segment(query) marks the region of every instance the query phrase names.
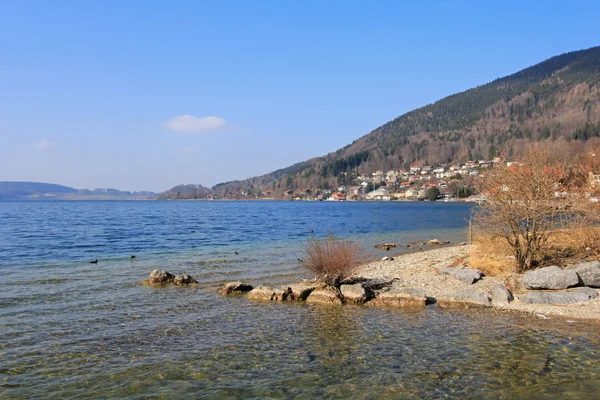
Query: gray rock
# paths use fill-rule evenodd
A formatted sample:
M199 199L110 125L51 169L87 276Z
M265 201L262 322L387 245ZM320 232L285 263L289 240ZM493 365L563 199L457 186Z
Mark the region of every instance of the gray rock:
M342 301L336 293L332 289L328 288L321 288L315 290L310 294L306 300L306 304L319 304L338 305L342 305Z
M441 274L449 275L463 282L468 284L472 284L481 278L484 275L478 270L472 269L450 268L441 268L440 271Z
M377 306L384 306L398 308L424 308L426 305L427 298L424 290L415 288L402 288L394 286L388 291L380 292L374 299L367 303L368 305Z
M585 287L583 288L577 288L565 291L549 292L528 292L518 297L523 302L529 304L543 304L558 305L573 304L590 301L598 297L598 294L596 290Z
M287 299L291 293L291 289L288 287L284 289L279 289L273 288L266 286L260 286L253 289L248 293L247 297L254 300L275 301L283 301Z
M585 286L600 288L600 261L593 261L591 262L583 263L576 265L574 269Z
M488 292L488 297L490 298L493 305L504 305L509 303L513 300L513 296L511 292L502 284L498 284L491 287Z
M341 285L340 290L342 294L343 298L346 303L361 304L365 303L368 299L367 293L361 284L354 284L352 285Z
M441 307L447 308L466 307L490 307L491 305L490 300L486 294L468 289L455 291L452 295L438 298L436 303Z
M253 289L252 285L247 284L240 281L230 282L225 284L219 291L222 295L230 295L239 294L251 291Z
M148 283L151 285L164 285L172 283L175 276L170 273L164 270L156 269L151 272L148 279Z
M579 282L579 278L576 272L572 270L563 270L557 266L552 266L548 267L542 268L526 273L521 281L527 289L543 289L558 290L565 289L569 287L576 286Z
M373 247L380 249L387 250L385 251L392 249L390 248L395 248L397 245L394 243L384 243L382 244L377 244Z
M198 283L194 278L187 274L182 274L184 275L180 275L176 276L173 280L173 283L178 286L185 286Z
M385 261L392 261L395 259L392 257L386 257L388 256L384 257L380 260Z
M312 292L316 289L316 285L307 283L297 283L289 286L290 292L289 297L288 295L288 300L299 301L305 301L310 294ZM286 287L281 288L286 290Z
M440 240L436 239L432 239L427 242L427 244L432 245L440 245L443 243ZM424 242L423 244L425 244Z

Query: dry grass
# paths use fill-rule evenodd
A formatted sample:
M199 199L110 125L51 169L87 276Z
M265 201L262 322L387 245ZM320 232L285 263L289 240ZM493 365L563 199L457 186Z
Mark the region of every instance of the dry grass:
M304 266L310 270L315 276L318 279L333 287L339 287L342 282L350 277L362 262L362 258L359 254L359 248L352 241L340 239L331 236L323 240L318 240L314 238L309 239L305 249Z
M544 263L539 266L556 265L564 265L574 258L600 259L600 227L588 227L584 228L556 230L551 232L547 248L541 258ZM473 238L470 254L470 264L472 268L479 269L486 275L507 278L516 273L517 269L512 250L506 241L501 238L494 238L489 235L479 234Z
M512 249L505 240L501 238L497 238L487 235L478 235L473 238L472 245L470 251L470 262L471 268L478 269L488 276L507 277L513 274L517 271Z

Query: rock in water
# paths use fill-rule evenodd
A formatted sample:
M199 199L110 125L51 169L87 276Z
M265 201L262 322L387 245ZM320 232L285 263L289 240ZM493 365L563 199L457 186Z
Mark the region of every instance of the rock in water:
M489 290L488 295L489 299L490 298L493 305L502 305L509 304L513 300L513 296L511 292L502 284L492 286Z
M443 297L437 298L437 304L441 307L447 308L464 307L491 307L490 299L483 293L467 289L454 292L452 295Z
M579 282L579 277L575 271L571 270L563 270L557 266L550 266L529 272L524 276L522 281L527 289L543 289L558 290L565 289L569 287L576 286Z
M251 291L254 288L250 285L239 281L231 282L225 284L219 291L222 295L229 295L240 294Z
M254 300L277 301L283 301L287 299L291 292L290 288L286 286L285 290L273 288L265 286L260 286L255 288L248 293L247 297Z
M440 268L440 274L450 275L459 280L463 282L468 284L472 284L481 278L484 275L478 270L472 269L450 268Z
M398 308L425 308L427 299L425 291L421 289L411 288L402 288L393 286L389 291L379 293L376 298L367 303L368 305L393 307Z
M363 304L368 300L368 296L366 291L361 284L357 284L349 285L341 285L340 290L346 303L359 304Z
M598 294L596 290L585 287L583 288L577 288L565 291L553 292L528 292L518 297L522 302L530 304L541 304L560 305L573 304L590 301L598 297Z
M600 261L594 261L592 262L582 263L577 265L574 269L578 275L585 286L600 288Z
M316 289L316 285L312 284L304 283L297 283L289 286L290 292L289 297L288 295L288 300L299 301L305 301L310 294ZM286 290L286 287L281 288Z
M172 283L174 278L176 278L172 274L166 271L158 269L156 269L151 272L148 279L148 283L151 285L163 285L167 284Z
M180 275L176 276L173 280L173 283L178 286L184 286L198 283L194 278L187 274L182 274L184 275Z
M306 303L313 304L325 304L342 305L342 302L338 295L331 289L327 288L315 289L306 299Z

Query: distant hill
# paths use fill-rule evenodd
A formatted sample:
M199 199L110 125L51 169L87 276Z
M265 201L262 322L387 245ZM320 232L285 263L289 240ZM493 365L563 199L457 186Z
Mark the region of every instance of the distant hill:
M600 140L600 47L562 54L511 75L460 93L449 96L434 103L399 116L335 152L260 176L238 181L221 183L213 187L209 196L239 198L242 193L265 193L268 189L275 198L289 190L326 189L344 185L356 184L355 178L360 174L369 174L378 170L407 170L413 163L421 166L492 158L501 153L510 157L531 142L562 139L570 141Z
M0 182L0 200L86 200L105 199L109 200L124 199L137 199L152 198L156 194L152 192L135 192L121 191L114 189L96 189L92 190L82 189L80 190L65 186L53 184L34 182Z

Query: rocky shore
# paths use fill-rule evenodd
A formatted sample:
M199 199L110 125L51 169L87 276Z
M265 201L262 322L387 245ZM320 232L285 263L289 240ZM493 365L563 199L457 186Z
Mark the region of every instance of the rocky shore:
M461 245L408 254L369 263L358 269L352 279L338 289L316 282L303 282L276 288L261 286L256 288L241 282L230 282L219 290L223 295L244 294L250 299L269 301L303 301L307 303L339 305L346 304L359 304L397 308L422 307L435 304L440 307L479 307L526 312L542 318L559 317L568 319L600 321L600 299L597 289L600 285L600 262L579 263L562 269L558 267L547 267L507 279L485 276L479 271L469 268L469 245Z

